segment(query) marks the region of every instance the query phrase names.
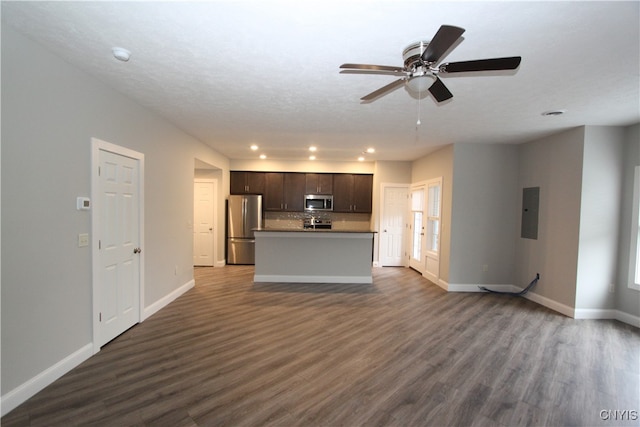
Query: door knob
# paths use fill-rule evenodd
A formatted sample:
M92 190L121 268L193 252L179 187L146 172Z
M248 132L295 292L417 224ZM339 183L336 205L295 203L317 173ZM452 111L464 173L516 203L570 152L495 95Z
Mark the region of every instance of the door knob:
M141 248L134 248L133 252L134 254L138 254L142 252Z
M212 231L213 229L214 228L209 228L209 231Z

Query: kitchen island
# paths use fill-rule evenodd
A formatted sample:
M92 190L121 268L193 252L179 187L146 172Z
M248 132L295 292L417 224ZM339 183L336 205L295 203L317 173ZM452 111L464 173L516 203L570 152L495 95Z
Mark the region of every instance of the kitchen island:
M255 267L254 282L339 283L372 283L372 256L374 232L357 230L271 229L255 229Z

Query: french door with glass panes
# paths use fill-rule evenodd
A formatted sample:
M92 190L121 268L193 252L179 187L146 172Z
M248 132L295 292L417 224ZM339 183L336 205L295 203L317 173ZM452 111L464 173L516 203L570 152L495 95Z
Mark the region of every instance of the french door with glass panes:
M439 279L439 259L440 247L441 225L441 206L442 178L431 180L426 183L426 193L427 197L426 204L426 216L425 221L426 225L425 254L425 269L423 275L436 284Z
M423 274L425 270L424 248L425 240L424 238L425 234L424 211L425 188L424 185L411 188L411 242L409 266Z

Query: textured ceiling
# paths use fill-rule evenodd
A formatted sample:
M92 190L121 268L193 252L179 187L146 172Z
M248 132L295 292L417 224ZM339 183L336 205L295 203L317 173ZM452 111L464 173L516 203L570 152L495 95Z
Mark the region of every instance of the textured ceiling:
M277 2L273 1L153 2L2 2L2 24L12 26L65 59L154 111L231 159L250 159L258 156L248 148L255 143L271 159L306 159L309 145L318 146L317 159L353 161L369 145L377 150L368 160L413 160L447 143L519 143L579 125L627 125L639 122L640 53L639 2L487 2L369 1ZM360 104L360 97L396 79L390 76L339 75L339 65L346 62L402 66L402 49L415 40L429 40L443 23L467 29L461 41L444 59L448 62L506 56L523 56L521 66L514 72L461 74L441 77L455 97L439 105L430 97L418 101L402 88L369 104ZM133 52L128 63L119 62L110 54L113 46L121 46ZM543 117L542 111L565 109L563 116Z

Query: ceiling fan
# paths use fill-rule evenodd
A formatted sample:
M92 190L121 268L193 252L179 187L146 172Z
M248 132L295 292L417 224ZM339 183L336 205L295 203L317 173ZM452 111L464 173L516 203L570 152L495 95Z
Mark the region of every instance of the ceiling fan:
M411 44L403 50L404 67L363 64L342 64L340 73L361 74L376 74L400 76L397 80L380 88L361 98L362 102L370 102L406 84L409 90L418 93L428 90L437 102L442 102L454 97L438 76L451 73L487 71L512 70L518 68L521 61L520 56L453 62L436 65L443 56L456 42L464 32L464 28L446 25L442 25L431 41L421 41Z

